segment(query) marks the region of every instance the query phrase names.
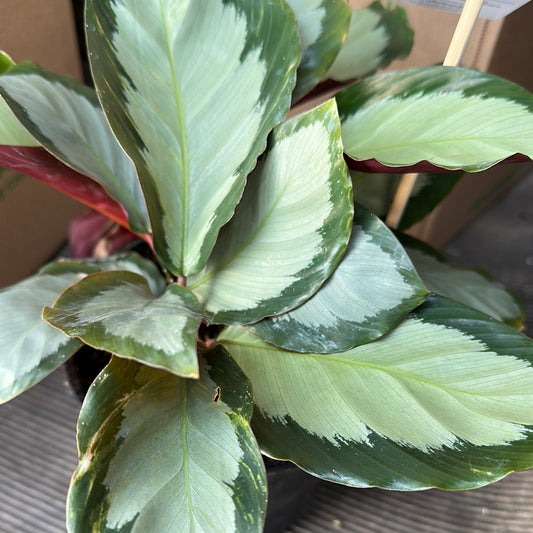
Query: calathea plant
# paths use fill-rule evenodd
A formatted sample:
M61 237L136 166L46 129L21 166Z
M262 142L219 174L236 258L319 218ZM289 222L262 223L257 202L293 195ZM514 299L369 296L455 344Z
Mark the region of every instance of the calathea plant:
M456 271L418 243L405 243L408 251L376 216L359 207L347 166L371 171L438 170L481 170L511 157L531 157L533 95L508 82L468 69L432 67L369 76L315 108L287 118L291 102L303 98L320 82L332 78L341 84L372 72L409 48L410 34L402 13L375 5L352 15L342 0L87 0L86 35L96 91L27 63L15 65L5 53L0 59L0 162L69 193L133 232L153 247L154 261L133 253L96 260L61 260L46 265L36 275L0 292L0 397L5 402L39 381L85 344L114 354L91 387L82 406L78 428L79 461L68 498L68 528L73 531L258 531L262 529L267 495L262 454L294 463L319 478L359 487L464 489L483 485L533 464L533 342L508 325L520 323L521 311L507 293L481 277ZM355 50L353 64L340 47L345 42ZM481 303L478 296L490 290L493 297Z

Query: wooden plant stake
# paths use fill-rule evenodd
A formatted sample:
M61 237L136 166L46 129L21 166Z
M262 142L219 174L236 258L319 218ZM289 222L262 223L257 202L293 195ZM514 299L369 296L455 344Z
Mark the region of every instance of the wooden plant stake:
M458 67L462 58L481 8L483 4L483 0L466 0L450 43L450 44L442 66ZM386 224L391 228L396 229L402 217L418 176L418 173L408 173L403 175L386 218Z

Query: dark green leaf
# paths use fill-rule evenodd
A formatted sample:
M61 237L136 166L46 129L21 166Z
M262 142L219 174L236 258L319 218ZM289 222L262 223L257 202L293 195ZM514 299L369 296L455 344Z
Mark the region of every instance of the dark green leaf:
M139 2L135 0L88 0L86 15L89 57L98 92L110 123L123 147L134 162L144 191L152 225L155 249L162 262L173 274L187 276L197 273L205 264L221 227L229 220L242 194L246 177L264 148L269 131L283 119L288 110L300 53L300 43L294 14L284 1L254 2L247 0L162 0L158 2Z
M422 173L418 174L414 187L399 224L398 229L402 231L410 227L432 212L435 207L449 194L455 185L464 174L460 172L452 173ZM401 174L366 173L353 171L351 173L354 184L354 195L357 201L376 215L384 218L390 209L396 191L401 179Z
M80 461L70 489L68 507L68 525L71 533L90 531L107 532L130 531L188 533L192 531L213 532L239 531L246 532L261 532L264 518L266 487L265 472L257 445L249 427L252 404L249 383L243 374L222 349L218 348L202 364L199 380L184 379L163 371L115 357L91 387L82 409L78 426Z
M437 66L409 69L377 75L366 79L340 92L337 96L342 125L342 132L345 151L352 159L359 161L375 161L389 167L410 167L422 162L450 170L480 171L516 154L533 157L533 149L530 140L533 136L533 95L515 84L488 74L466 68Z
M198 373L196 350L196 333L203 316L201 307L191 292L176 284L169 285L160 297L152 293L145 277L132 272L120 271L92 273L64 292L52 307L46 308L43 315L48 322L69 335L78 337L91 346L156 367L166 369L181 376L196 377Z
M394 327L405 315L422 302L428 293L399 242L378 218L362 208L356 207L354 225L347 251L333 274L312 298L299 307L285 314L261 321L251 328L259 337L282 348L299 352L311 352L326 353L344 351L378 338Z
M414 224L420 221L432 211L451 191L464 174L460 172L452 173L422 173L418 175L416 183L405 209L397 229L402 231L410 227Z
M338 117L334 101L330 101L317 108L284 122L274 130L268 153L248 180L247 188L231 222L223 228L216 246L205 269L196 276L189 279L190 287L213 316L214 323L252 323L266 316L275 315L293 308L311 296L331 273L342 257L350 236L353 210L351 185L343 158Z
M264 343L240 327L228 327L219 339L236 360L252 383L255 405L252 426L261 446L269 456L293 461L304 469L326 479L355 486L376 486L400 490L420 489L433 486L449 489L473 488L499 479L514 470L521 470L533 466L533 341L485 315L444 298L433 296L389 334L376 341L342 353L322 355L288 352Z

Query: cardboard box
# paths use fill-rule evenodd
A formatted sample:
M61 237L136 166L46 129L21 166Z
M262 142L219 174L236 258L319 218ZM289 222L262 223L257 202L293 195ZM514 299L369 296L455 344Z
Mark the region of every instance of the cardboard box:
M10 171L3 170L0 174L0 245L3 260L0 265L0 287L11 284L32 274L60 248L65 241L70 220L76 215L86 210L84 206L65 197L52 189L33 180ZM17 62L31 60L56 73L69 75L78 80L82 80L78 43L73 20L71 0L0 0L0 48L6 52Z
M533 3L530 2L501 20L478 19L473 30L461 64L466 67L473 68L503 77L521 85L533 92L533 73L530 68L530 63L533 56L533 40L529 34L531 24L533 20ZM396 2L406 10L409 22L414 31L414 40L413 49L407 59L393 62L388 70L438 64L442 64L459 18L459 14L415 5L403 2ZM372 3L372 0L348 0L351 7L364 7Z
M503 77L533 91L533 72L530 67L533 54L533 40L529 34L531 24L533 20L533 3L529 3L501 20L478 19L461 62L462 66L474 68ZM447 198L425 219L408 232L438 249L460 232L470 222L526 173L533 171L533 164L521 165L503 165L479 173L469 174L462 178ZM407 10L409 22L414 31L414 43L412 52L407 59L393 62L388 70L439 64L443 61L459 18L459 14L398 2ZM351 7L363 7L371 3L365 0L349 0Z

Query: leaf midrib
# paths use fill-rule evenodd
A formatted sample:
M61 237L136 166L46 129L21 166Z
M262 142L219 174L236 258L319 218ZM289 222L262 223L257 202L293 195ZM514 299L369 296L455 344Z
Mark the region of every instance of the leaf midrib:
M183 380L183 385L180 389L181 399L180 403L181 407L180 443L182 451L182 471L183 473L185 498L188 503L187 508L189 519L189 523L191 526L194 522L193 504L190 486L191 486L189 465L188 448L187 440L189 420L187 405L188 401L188 392L189 390L187 382Z
M181 227L177 232L180 236L180 265L177 265L181 273L184 274L185 265L186 237L188 233L188 225L190 168L188 149L188 145L186 137L186 129L184 108L180 86L177 77L175 64L172 53L169 24L169 17L166 16L162 0L159 0L161 20L164 33L167 57L170 70L172 85L173 89L172 94L175 104L175 109L178 126L178 141L180 150L181 160L177 161L181 169L181 190L177 192L181 194Z
M233 254L228 257L215 268L200 279L189 286L191 290L200 286L207 282L214 277L221 271L225 269L240 256L243 251L252 243L264 227L274 211L290 184L290 180L287 180L287 182L281 190L268 210L262 220L248 238L244 240L242 244L237 248ZM262 172L260 177L258 178L262 178Z
M458 389L415 376L406 372L356 360L349 360L337 358L335 353L329 354L314 354L308 353L286 352L290 355L307 357L321 361L333 362L351 367L357 366L368 369L377 370L386 374L394 375L411 381L415 381L421 383L437 388L450 393L454 392L471 396L485 398L489 396L493 397L498 395L492 394L490 395ZM240 342L224 340L220 344L232 344L238 346L271 351L275 353L282 351L273 346L261 345L258 349L258 346L252 342Z
M466 137L457 137L440 139L436 139L417 141L407 142L399 144L382 145L381 147L372 146L373 152L378 153L394 149L401 149L407 147L422 145L430 146L436 144L448 143L457 144L468 142L479 141L488 144L494 144L494 141L501 141L501 138L495 137L478 137L468 136Z
M134 224L148 229L146 218L138 208L136 200L123 185L111 168L99 155L92 146L89 139L84 136L78 131L68 122L65 123L67 132L72 135L88 153L92 159L108 178L111 185L115 187L117 192L122 197L116 198L117 194L111 194L105 184L101 183L101 179L88 174L86 169L72 161L69 155L65 150L58 147L49 136L45 134L39 126L32 114L24 110L24 107L15 100L10 97L13 101L15 106L24 111L27 119L52 148L48 148L44 143L40 143L46 150L68 167L88 177L101 185L110 196L119 203L123 204L127 211L129 221L131 226L130 214L135 217ZM46 83L58 84L64 89L87 101L98 117L98 126L106 121L105 116L101 108L93 103L91 100L80 91L66 86L58 82L49 81L45 77ZM15 73L14 78L19 77L23 80L29 74L23 73L19 74ZM75 106L76 100L69 95L69 101ZM126 204L121 200L127 200Z

